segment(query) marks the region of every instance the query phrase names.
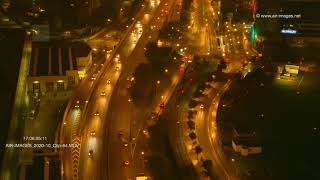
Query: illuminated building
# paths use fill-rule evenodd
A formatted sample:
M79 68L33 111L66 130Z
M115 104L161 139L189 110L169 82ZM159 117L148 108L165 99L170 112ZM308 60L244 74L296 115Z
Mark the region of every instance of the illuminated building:
M258 154L262 152L262 148L260 144L257 142L257 138L255 132L246 128L239 128L239 127L234 129L232 143L232 147L235 152L239 152L242 156L246 156L250 154Z
M85 75L92 62L91 55L91 49L87 44L78 42L79 43L61 43L43 42L41 43L33 43L29 75L27 79L28 89L28 93L40 93L44 94L50 91L61 91L69 89L78 85L79 82Z

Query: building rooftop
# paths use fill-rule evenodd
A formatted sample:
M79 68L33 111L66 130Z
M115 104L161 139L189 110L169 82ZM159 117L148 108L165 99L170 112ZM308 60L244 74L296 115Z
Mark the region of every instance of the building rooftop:
M257 141L256 139L248 138L234 138L233 141L236 145L241 145L245 147L257 147L261 146Z
M32 53L30 67L30 71L29 76L60 76L65 74L67 70L77 70L77 64L76 57L87 57L91 50L89 46L82 42L50 42L33 42L32 47Z
M250 147L257 147L261 145L257 142L256 132L251 128L247 126L242 124L243 125L236 125L238 126L234 127L233 134L233 141L235 144Z
M256 136L256 135L255 131L251 128L245 125L236 125L238 126L234 127L234 136L237 137L242 137L247 138L251 137L255 138Z

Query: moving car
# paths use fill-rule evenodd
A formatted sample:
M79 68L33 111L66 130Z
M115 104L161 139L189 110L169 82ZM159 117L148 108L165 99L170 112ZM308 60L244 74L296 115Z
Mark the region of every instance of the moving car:
M90 150L88 153L88 155L90 158L93 157L93 150Z
M118 137L121 141L125 141L124 134L124 132L123 131L119 131L118 133Z
M101 94L101 96L106 96L106 92L104 91L102 91Z
M128 147L129 145L129 144L125 137L124 136L124 132L123 131L119 131L118 133L118 137L121 142L122 144L123 142L122 146L123 144L123 147Z
M95 131L91 131L90 134L90 136L95 136L96 135Z
M122 164L125 168L126 167L130 165L130 162L127 160L123 160Z
M155 120L158 116L158 114L154 112L152 112L150 116L151 121L152 120Z
M144 173L141 173L137 174L137 175L135 180L147 180L148 179L147 176L146 177Z
M161 103L160 103L159 107L161 108L159 109L164 109L164 102L163 102Z

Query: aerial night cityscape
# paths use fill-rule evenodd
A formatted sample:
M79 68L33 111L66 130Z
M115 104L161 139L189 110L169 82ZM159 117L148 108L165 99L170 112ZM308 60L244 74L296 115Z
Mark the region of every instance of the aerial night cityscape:
M320 0L0 0L0 79L0 180L320 180Z

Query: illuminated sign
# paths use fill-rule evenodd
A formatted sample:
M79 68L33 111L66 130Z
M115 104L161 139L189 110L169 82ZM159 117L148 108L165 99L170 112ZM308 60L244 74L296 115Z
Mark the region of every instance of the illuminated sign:
M283 34L296 34L297 32L297 30L291 29L282 29L281 32Z

